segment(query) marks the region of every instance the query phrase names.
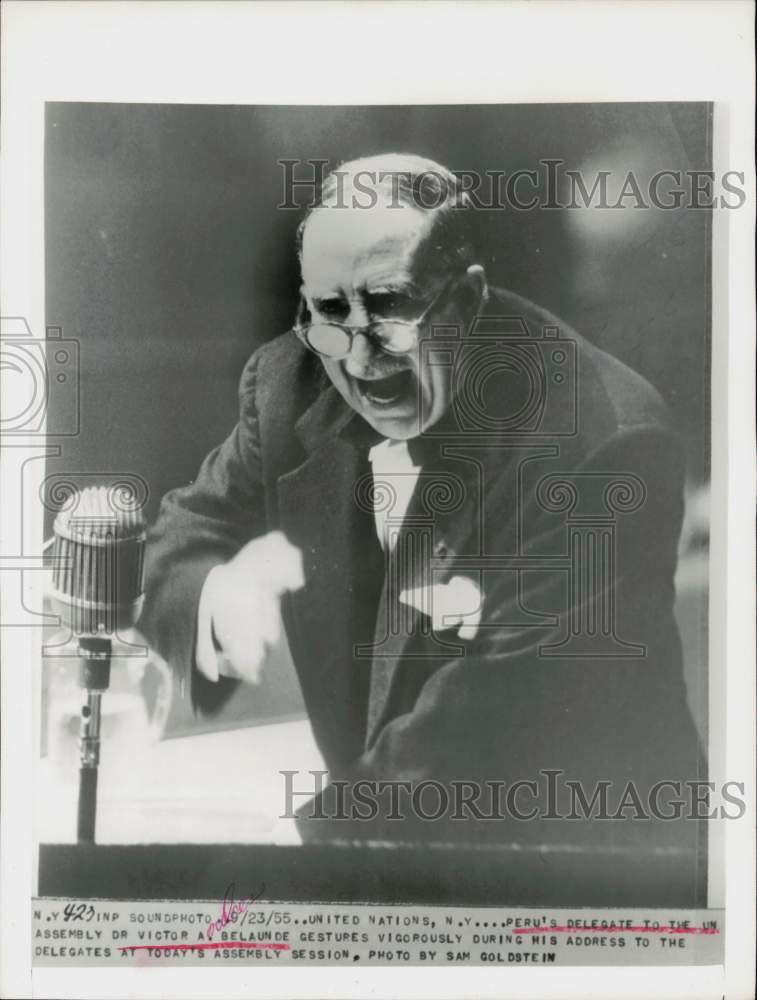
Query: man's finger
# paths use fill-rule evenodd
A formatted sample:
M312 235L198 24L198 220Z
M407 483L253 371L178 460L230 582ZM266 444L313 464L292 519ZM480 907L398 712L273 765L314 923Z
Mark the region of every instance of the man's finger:
M482 614L482 594L476 583L467 577L455 576L447 584L436 584L423 588L415 588L401 591L399 598L401 602L415 608L418 612L432 618L433 631L442 631L459 627L458 637L463 640L471 641L477 633Z
M257 635L244 640L233 640L225 650L226 659L230 662L231 669L235 672L237 678L248 683L257 683L260 677L265 656L265 644Z
M242 678L229 657L222 651L217 654L217 672L219 676L237 680L242 680Z
M262 640L270 645L274 645L278 642L281 632L281 621L279 600L268 595L258 594L252 604L255 617L254 625Z

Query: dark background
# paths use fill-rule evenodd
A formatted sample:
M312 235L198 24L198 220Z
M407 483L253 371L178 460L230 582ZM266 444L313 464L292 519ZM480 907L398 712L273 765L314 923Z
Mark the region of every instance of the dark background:
M285 331L292 323L299 280L293 238L302 213L276 208L284 199L282 159L328 159L333 163L384 151L408 151L432 158L455 170L539 169L539 159L562 158L567 169L608 170L622 177L633 168L641 180L662 169L707 169L710 165L711 106L703 104L535 105L356 107L259 107L53 103L47 106L45 151L46 321L80 343L80 434L65 441L61 458L49 461L49 472L138 473L149 485L148 517L153 518L162 493L193 478L204 455L230 431L236 420L238 378L246 358L261 343ZM709 392L709 211L639 211L629 208L618 211L498 210L480 213L489 283L509 287L557 313L588 338L642 373L665 397L688 447L690 484L700 486L708 480ZM689 671L702 661L705 600L700 592L688 612ZM56 433L56 397L53 388L47 429Z
M149 515L167 489L193 478L204 454L227 434L236 420L236 383L245 360L257 346L290 327L299 283L293 237L301 213L282 210L284 170L276 162L283 158L344 160L386 150L413 151L460 170L538 169L539 158L562 157L567 168L610 169L703 169L709 164L707 105L584 105L352 108L49 104L46 129L46 321L80 342L81 435L66 444L61 467L66 471L138 472L150 485ZM688 443L692 478L706 475L704 452L708 358L708 211L636 212L630 209L600 212L499 210L481 213L490 282L511 288L559 314L583 334L642 373L668 400ZM49 426L56 425L53 397ZM598 225L582 223L591 214Z

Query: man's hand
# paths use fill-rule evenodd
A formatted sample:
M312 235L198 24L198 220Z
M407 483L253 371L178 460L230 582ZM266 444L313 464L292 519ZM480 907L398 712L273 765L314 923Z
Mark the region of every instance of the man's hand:
M481 621L483 596L478 586L468 577L454 576L448 583L402 591L399 596L400 602L413 607L418 611L432 619L432 629L439 632L454 627L460 640L470 641L475 638Z
M295 590L305 584L300 550L290 544L281 532L272 532L248 542L228 563L216 567L208 574L202 591L198 614L197 667L209 679L215 681L221 675L254 683L258 682L267 651L278 641L281 631L279 600L284 591Z

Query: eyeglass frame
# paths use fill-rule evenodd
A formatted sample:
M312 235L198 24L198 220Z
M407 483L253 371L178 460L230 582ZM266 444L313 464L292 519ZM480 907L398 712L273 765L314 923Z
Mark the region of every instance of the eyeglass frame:
M388 355L398 357L405 355L411 352L418 343L418 334L420 327L434 308L454 284L459 280L459 276L449 278L417 318L410 320L381 318L373 321L367 326L354 326L336 321L325 320L317 323L296 324L292 327L293 331L308 350L320 357L327 358L331 360L342 360L350 355L355 335L361 333L377 343L378 347ZM308 342L307 333L313 325L322 326L333 326L345 333L349 338L349 346L345 353L337 355L329 354L319 351ZM412 346L402 351L389 351L378 339L371 335L371 327L383 323L389 323L410 328L415 328L415 338Z

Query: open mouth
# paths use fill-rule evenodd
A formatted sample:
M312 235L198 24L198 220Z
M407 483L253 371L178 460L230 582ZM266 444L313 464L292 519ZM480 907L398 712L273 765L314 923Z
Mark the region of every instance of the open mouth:
M406 369L383 378L368 380L355 377L354 380L362 396L373 406L386 407L408 398L413 386L413 371Z

